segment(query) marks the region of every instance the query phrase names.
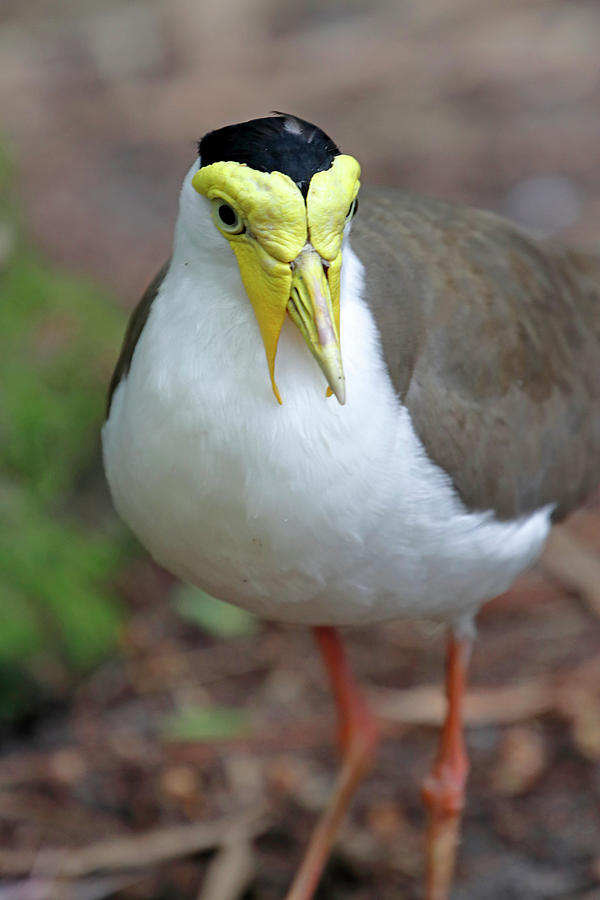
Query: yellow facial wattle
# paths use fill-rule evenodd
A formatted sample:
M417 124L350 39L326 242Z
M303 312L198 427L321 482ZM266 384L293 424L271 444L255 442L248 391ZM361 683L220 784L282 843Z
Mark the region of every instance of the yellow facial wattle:
M337 156L328 170L313 175L306 200L293 180L281 172L264 173L237 162L217 162L201 168L192 177L193 188L213 203L213 216L216 226L231 245L237 259L243 284L254 310L265 348L273 392L281 404L281 399L274 377L275 358L280 334L287 312L299 327L307 344L324 372L339 401L344 402L343 375L339 345L340 308L339 304L343 233L349 209L358 191L360 167L351 156ZM305 296L302 316L291 314L299 312L293 298L298 299L299 277L313 286ZM308 276L315 258L323 261L323 277ZM219 203L226 204L233 223L230 227L218 215ZM319 328L307 327L309 316L319 323ZM332 316L332 327L328 329L322 317ZM330 337L321 343L324 334Z
M329 261L335 260L341 250L344 230L348 213L360 187L360 166L352 156L340 155L334 158L332 165L328 170L315 173L311 180L306 201L309 239L312 245L322 258Z
M289 176L279 172L263 173L237 162L218 162L199 169L192 178L192 185L201 194L211 200L221 198L231 205L248 225L253 235L267 253L282 262L291 262L298 254L307 240L306 210L302 194Z

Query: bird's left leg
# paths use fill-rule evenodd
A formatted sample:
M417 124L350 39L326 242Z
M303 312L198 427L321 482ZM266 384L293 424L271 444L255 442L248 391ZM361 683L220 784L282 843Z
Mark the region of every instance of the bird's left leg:
M471 638L458 639L451 632L448 636L446 674L447 710L435 763L423 786L423 799L429 811L429 824L427 846L426 900L447 900L450 894L459 835L461 815L464 804L465 785L469 767L463 733L463 707L467 670L472 644Z
M378 728L377 723L355 681L347 661L343 646L336 629L329 627L315 627L314 633L332 685L338 713L339 739L342 755L342 763L331 798L312 835L305 855L285 900L310 900L313 896L343 818L356 788L370 767L373 759L378 738Z

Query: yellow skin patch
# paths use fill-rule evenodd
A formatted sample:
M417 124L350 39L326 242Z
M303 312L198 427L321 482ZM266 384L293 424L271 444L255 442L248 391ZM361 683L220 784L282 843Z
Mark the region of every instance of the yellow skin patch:
M359 188L360 166L353 157L345 155L336 156L329 170L318 172L311 178L307 198L308 227L310 242L322 258L331 262L335 260L341 251L343 232L349 210L358 193Z
M314 174L310 184L306 204L302 193L290 177L280 172L264 173L237 162L217 162L202 168L192 177L193 188L212 202L214 223L229 242L237 258L244 287L253 306L264 344L273 392L281 404L281 398L273 376L278 342L293 288L306 267L307 253L300 254L309 242L323 260L328 263L327 274L319 288L326 293L327 307L331 307L335 324L333 332L339 356L339 306L343 232L349 209L358 192L360 165L350 156L340 155L335 158L329 170ZM216 212L224 202L239 216L232 230L223 225ZM306 330L301 328L307 344L321 365L322 348ZM324 306L320 293L314 304L315 316ZM329 360L332 354L329 346L326 354Z

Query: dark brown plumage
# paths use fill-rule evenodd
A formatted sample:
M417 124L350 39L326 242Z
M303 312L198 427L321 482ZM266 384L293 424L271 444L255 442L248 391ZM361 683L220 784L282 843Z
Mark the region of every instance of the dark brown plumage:
M129 370L134 350L148 317L151 307L169 267L170 259L161 268L149 284L142 297L134 309L128 323L120 353L109 385L106 410L106 418L109 415L113 394L121 380L126 376Z

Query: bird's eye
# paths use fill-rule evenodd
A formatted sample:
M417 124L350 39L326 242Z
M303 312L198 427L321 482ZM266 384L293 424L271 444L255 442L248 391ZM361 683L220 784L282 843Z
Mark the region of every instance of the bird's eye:
M352 202L350 206L346 217L346 221L350 221L354 216L358 208L358 200L356 197Z
M213 217L218 227L223 231L229 234L241 234L245 229L241 218L233 207L219 198L213 201Z

